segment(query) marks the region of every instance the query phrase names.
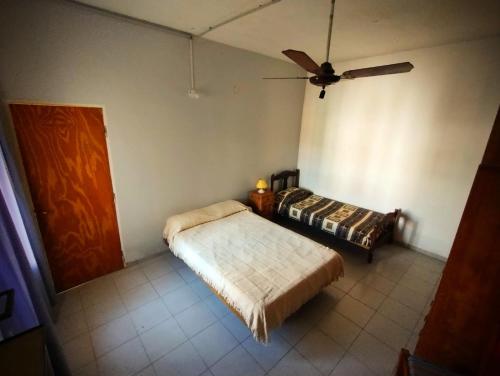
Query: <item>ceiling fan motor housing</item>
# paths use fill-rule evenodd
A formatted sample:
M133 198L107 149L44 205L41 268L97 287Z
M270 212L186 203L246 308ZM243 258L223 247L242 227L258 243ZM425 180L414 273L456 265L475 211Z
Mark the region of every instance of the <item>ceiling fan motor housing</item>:
M324 62L320 67L317 75L309 78L310 83L314 85L323 87L339 81L341 77L334 74L335 72L330 62Z
M335 72L330 62L325 62L321 64L320 69L320 74L329 75L333 75Z

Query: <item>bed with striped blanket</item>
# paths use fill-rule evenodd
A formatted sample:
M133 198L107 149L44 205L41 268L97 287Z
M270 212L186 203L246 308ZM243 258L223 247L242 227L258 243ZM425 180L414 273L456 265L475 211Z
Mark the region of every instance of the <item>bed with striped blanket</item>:
M386 214L320 196L302 188L290 187L275 193L275 210L278 215L290 218L312 227L332 234L336 237L350 242L369 251L367 261L371 262L373 250L382 236L387 235L391 238L394 225L400 210Z

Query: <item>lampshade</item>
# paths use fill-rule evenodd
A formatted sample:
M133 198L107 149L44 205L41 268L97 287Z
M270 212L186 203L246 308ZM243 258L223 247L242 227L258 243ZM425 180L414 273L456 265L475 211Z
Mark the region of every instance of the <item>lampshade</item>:
M260 193L264 193L262 192L268 187L267 182L263 179L259 179L256 184L256 188L258 189Z

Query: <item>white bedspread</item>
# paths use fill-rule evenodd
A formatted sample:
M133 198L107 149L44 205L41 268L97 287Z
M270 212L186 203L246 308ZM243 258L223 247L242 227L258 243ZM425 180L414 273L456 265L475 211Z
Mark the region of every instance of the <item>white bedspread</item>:
M225 207L234 206L235 214L228 214L227 210L221 210L216 205L201 209L201 223L196 226L196 211L173 217L167 222L164 235L168 237L170 248L175 255L179 257L234 308L242 317L256 339L267 343L268 330L278 326L291 314L320 291L324 287L336 280L343 274L343 262L341 256L334 251L309 239L271 222L241 208L241 204L234 201L228 201L220 204ZM225 214L218 220L212 215L207 216L207 210L211 212L219 212ZM179 222L188 223L193 226L179 225Z

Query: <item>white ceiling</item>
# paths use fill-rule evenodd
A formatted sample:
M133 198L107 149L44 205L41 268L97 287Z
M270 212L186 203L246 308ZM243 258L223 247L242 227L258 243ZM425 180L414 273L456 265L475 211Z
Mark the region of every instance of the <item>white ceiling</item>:
M332 48L334 61L346 60L478 38L500 34L500 0L336 0ZM270 56L287 60L279 51L289 48L305 51L319 63L325 60L328 19L330 0L281 0L281 1L207 33L205 38ZM266 0L78 0L83 3L195 34L204 33L209 27L270 1Z

